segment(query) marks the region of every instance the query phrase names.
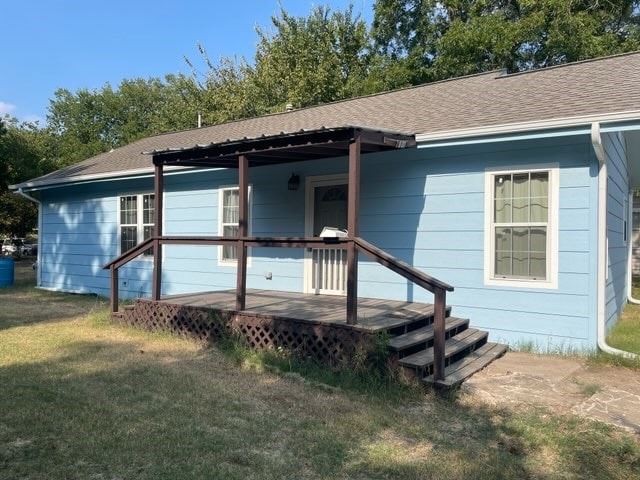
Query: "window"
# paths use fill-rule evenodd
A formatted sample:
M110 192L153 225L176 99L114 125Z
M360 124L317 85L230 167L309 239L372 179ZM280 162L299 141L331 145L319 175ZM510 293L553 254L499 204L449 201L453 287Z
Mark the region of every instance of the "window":
M557 169L534 169L526 171L511 171L487 172L485 196L487 197L485 216L489 219L485 228L485 264L485 283L501 284L506 283L514 285L544 287L555 287L557 275L556 270L556 207Z
M147 239L153 236L154 228L154 194L142 194L138 195L129 195L119 197L119 219L120 253L124 253L135 246L142 241ZM153 249L149 248L142 255L153 255Z
M219 189L219 235L235 237L238 235L239 225L239 187L227 187ZM237 260L237 246L219 246L219 263L235 264ZM249 187L249 207L251 204L251 190ZM250 220L249 223L249 230L250 228Z

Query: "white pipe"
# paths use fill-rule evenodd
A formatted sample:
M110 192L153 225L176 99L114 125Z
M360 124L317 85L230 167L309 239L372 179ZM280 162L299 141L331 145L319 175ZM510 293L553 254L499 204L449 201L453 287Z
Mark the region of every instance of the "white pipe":
M14 191L28 200L37 204L38 208L38 228L37 247L38 249L36 261L37 265L36 272L36 285L39 286L41 285L41 266L40 261L41 257L42 221L42 206L40 200L27 194L20 188Z
M607 353L631 359L639 359L639 355L611 347L606 343L605 308L605 296L607 265L607 189L608 175L606 157L602 143L599 122L593 122L591 128L591 142L599 165L598 182L597 247L597 344L599 349Z

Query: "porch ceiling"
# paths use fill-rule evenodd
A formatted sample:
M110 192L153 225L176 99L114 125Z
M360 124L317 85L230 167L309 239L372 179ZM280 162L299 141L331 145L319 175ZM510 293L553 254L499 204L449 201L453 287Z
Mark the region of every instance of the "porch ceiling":
M184 148L157 150L143 153L153 155L154 165L177 165L199 167L238 168L238 156L245 155L248 159L250 167L329 158L348 155L349 145L356 137L360 137L362 154L402 148L412 148L416 146L415 136L411 134L350 125L336 127L324 127L313 130L302 130L294 132L284 132L252 138L231 139L220 142Z

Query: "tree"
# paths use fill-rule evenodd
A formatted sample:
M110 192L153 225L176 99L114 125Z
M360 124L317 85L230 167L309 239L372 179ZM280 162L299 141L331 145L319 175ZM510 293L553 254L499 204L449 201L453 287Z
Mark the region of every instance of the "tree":
M401 82L417 83L502 68L513 72L640 49L640 0L380 0L376 0L374 7L374 18L371 31L376 51L382 59L376 62L384 66L395 61Z
M251 85L262 98L262 102L270 111L282 111L288 102L297 108L352 97L363 93L363 83L368 71L368 40L366 24L358 16L354 16L352 5L344 11L331 12L328 7L316 6L307 17L293 17L282 8L279 15L271 18L273 31L257 28L258 42Z
M8 186L36 177L51 170L53 166L45 154L47 150L50 139L46 131L39 128L37 124L25 122L19 125L15 119L5 118L0 124L0 233L22 237L30 233L37 223L37 209L35 204L9 191Z
M313 9L307 17L290 16L284 9L271 18L271 29L257 27L258 44L252 65L244 59L223 57L217 64L212 62L203 46L198 46L206 71L202 74L195 68L194 63L186 59L192 70L192 76L201 90L200 103L204 108L207 123L217 123L228 120L284 111L287 104L292 104L296 108L347 98L368 92L366 78L369 66L368 34L365 22L353 14L352 6L343 11L332 12L328 7L318 6Z
M72 164L97 154L151 135L195 126L198 107L198 89L192 79L182 75L167 75L163 80L156 78L143 79L139 78L122 80L115 90L108 83L98 90L79 89L73 93L66 89L57 89L50 103L47 117L48 129L56 140L52 150L59 166Z

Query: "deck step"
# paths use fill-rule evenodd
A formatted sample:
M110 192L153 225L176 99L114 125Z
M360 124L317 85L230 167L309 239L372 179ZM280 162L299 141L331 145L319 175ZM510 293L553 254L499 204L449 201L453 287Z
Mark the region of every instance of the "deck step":
M394 351L401 351L422 344L426 344L433 340L434 328L432 324L426 326L392 338L388 342L389 348ZM445 321L445 331L448 333L468 326L470 320L456 317L448 317Z
M489 342L483 345L460 360L451 364L445 368L445 379L440 381L434 381L432 374L424 378L425 382L448 388L456 386L506 353L508 346L501 344Z
M488 336L487 332L482 331L472 328L468 328L445 341L445 360L453 356L468 349L473 349L473 346L485 343ZM434 358L434 351L432 347L426 349L400 359L398 361L400 365L418 371L423 371L433 364Z

